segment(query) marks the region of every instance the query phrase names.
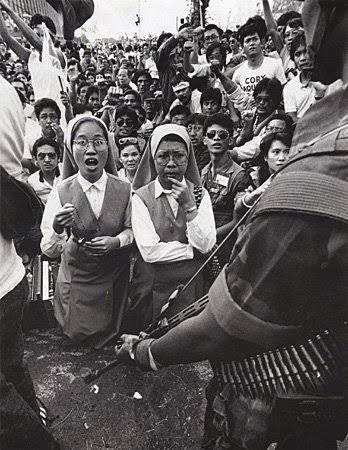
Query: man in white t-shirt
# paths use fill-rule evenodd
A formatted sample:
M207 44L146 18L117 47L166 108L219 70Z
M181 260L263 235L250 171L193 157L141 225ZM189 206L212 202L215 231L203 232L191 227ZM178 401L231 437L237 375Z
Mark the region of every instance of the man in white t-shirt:
M249 21L239 29L238 36L243 47L243 51L247 58L235 71L233 77L233 81L237 83L244 91L251 95L252 94L257 83L266 77L271 79L276 77L283 85L287 82L281 60L264 56L263 52L263 48L265 41L265 37L263 28L259 22Z

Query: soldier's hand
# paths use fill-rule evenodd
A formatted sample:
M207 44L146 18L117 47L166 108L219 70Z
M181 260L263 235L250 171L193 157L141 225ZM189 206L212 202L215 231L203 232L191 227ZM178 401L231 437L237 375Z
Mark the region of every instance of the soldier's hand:
M118 359L125 361L134 360L135 358L135 354L134 350L135 344L139 342L142 339L138 337L140 336L126 334L122 335L120 340L124 342L122 344L120 347L119 345L115 347L115 351Z

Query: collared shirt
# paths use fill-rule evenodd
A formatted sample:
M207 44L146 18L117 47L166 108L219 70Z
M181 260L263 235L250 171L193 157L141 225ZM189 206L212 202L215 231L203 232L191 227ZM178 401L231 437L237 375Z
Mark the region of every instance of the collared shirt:
M219 167L213 174L211 162L202 171L202 175L201 177L203 186L208 190L212 202L217 228L229 222L233 217L234 204L239 195L243 194L246 188L252 184L249 174L236 163L235 163L230 155L223 166Z
M139 196L135 193L132 200L132 225L135 239L140 252L144 260L149 263L162 262L171 262L183 260L193 259L194 255L194 248L198 250L202 253L206 253L211 250L216 241L216 234L214 217L210 198L207 192L205 191L198 209L198 215L192 220L187 222L187 232L188 244L177 241L165 242L161 242L153 224L149 211ZM177 216L179 205L170 192L164 189L157 178L155 181L155 199L164 193L167 197L169 203L175 217Z
M91 183L87 180L81 176L80 172L78 173L77 178L78 181L90 204L92 210L96 218L99 218L104 199L107 181L107 175L104 169L102 175L95 183Z
M302 117L309 108L316 102L315 97L315 90L312 82L302 83L300 77L300 73L285 85L283 93L284 101L285 113L296 113L298 118Z
M48 196L50 193L53 187L57 185L61 180L61 179L60 175L55 177L53 181L53 185L52 185L45 180L42 175L41 171L38 171L29 176L27 181L29 185L33 188L37 195L44 204L46 204Z
M61 204L57 187L56 185L52 190L48 197L41 224L41 229L43 236L41 243L41 251L50 257L58 257L62 252L67 240L67 235L66 231L60 234L56 233L53 228L54 217L63 205ZM91 183L85 179L78 172L77 179L90 204L92 210L96 217L99 218L104 199L107 181L107 175L104 170L101 178L94 183ZM120 243L120 247L131 244L133 240L133 233L131 228L125 228L118 236ZM125 212L125 224L131 225L131 211L129 207Z

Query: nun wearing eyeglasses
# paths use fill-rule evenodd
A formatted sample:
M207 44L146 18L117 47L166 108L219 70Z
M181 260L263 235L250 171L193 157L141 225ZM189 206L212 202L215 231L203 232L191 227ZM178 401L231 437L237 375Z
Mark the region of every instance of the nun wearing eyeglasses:
M141 256L136 263L131 291L134 332L143 329L157 317L173 292L178 286L186 283L198 269L203 261L202 256L212 249L216 241L215 222L210 197L206 190L201 185L199 173L188 133L184 127L172 124L157 126L152 135L133 181L134 194L132 201L132 225L135 239ZM168 311L170 317L203 295L203 281L200 275L183 294L173 301Z
M66 148L63 164L63 181L53 189L49 196L43 218L42 225L43 238L41 244L42 251L49 257L62 256L54 297L54 314L65 335L75 342L86 340L97 341L109 333L119 330L126 310L129 274L129 257L127 251L121 248L132 244L133 234L131 228L131 193L130 184L119 179L108 141L108 132L104 122L94 117L89 116L72 120L69 124L66 140Z

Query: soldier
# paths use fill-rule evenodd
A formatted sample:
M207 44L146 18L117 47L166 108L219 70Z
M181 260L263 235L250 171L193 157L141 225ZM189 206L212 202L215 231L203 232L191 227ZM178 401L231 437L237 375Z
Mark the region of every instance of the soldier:
M347 338L344 323L347 319L348 219L348 89L344 86L315 104L298 123L292 146L289 162L279 172L257 205L233 250L228 264L210 289L208 305L200 315L185 321L157 340L124 336L124 344L118 352L119 358L131 356L140 367L149 370L157 370L163 366L209 359L230 361L220 373L220 395L215 398L215 409L220 411L221 434L214 448L264 450L272 442L277 442L280 450L335 450L337 439L344 439L346 428L340 425L340 416L336 412L340 400L345 395L340 366L325 342L327 328L333 336L340 335L331 349L337 345L347 349ZM309 50L314 58L313 80L328 84L340 78L347 84L348 18L348 1L334 1L305 0L302 16ZM318 373L315 379L310 373L310 369ZM277 417L283 419L271 427ZM318 371L320 357L323 370ZM290 391L301 395L291 396Z

